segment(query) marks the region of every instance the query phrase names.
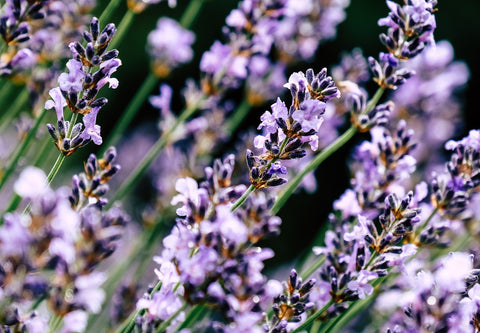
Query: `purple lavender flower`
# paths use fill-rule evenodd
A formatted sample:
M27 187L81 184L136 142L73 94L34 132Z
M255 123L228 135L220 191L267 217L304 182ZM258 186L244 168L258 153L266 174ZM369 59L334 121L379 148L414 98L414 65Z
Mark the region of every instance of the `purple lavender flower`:
M420 53L427 45L434 44L433 32L436 26L435 19L433 14L436 1L422 0L414 0L406 2L403 7L392 1L387 1L390 12L388 17L379 20L378 25L388 27L388 36L381 33L380 38L382 42L387 48L389 53L380 53L378 61L372 57L368 59L370 68L372 72L374 79L381 88L388 89L395 89L402 84L411 76L413 72L405 68L401 68L398 60L406 60L414 57Z
M283 19L276 28L273 33L275 41L275 46L280 54L282 59L287 62L293 62L309 60L313 57L320 43L335 37L336 33L336 26L346 18L345 9L349 4L349 0L339 0L318 2L309 0L302 1L288 0L286 3Z
M393 54L400 59L405 59L412 58L422 51L425 46L429 44L434 44L433 32L436 27L435 18L433 14L436 1L424 0L415 0L407 2L402 6L392 1L386 1L390 11L388 17L378 20L379 26L388 26L388 35L384 34L380 36L381 41L389 50Z
M273 256L272 250L252 247L253 244L268 236L277 234L280 220L268 213L274 201L262 195L257 199L249 198L244 209L238 209L232 213L230 206L246 190L245 186L231 186L234 162L234 155L229 155L223 160L215 160L213 167L205 168L206 180L199 185L196 181L190 178L178 179L176 188L180 193L172 199L172 204L182 204L177 211L179 216L177 223L170 234L163 241L164 248L160 257L155 259L161 266L156 272L163 285L160 291L138 302L138 307L149 310L147 316L139 319L142 327L168 319L168 314L173 313L172 304L181 307L180 296L190 304L204 303L212 305L224 314L231 327L243 327L245 318L264 309L274 296L269 293L267 286L275 283L268 281L262 273L263 262ZM172 290L178 281L182 285L182 290ZM262 316L255 316L259 322Z
M191 47L195 39L195 35L190 31L182 28L181 25L174 20L162 16L157 22L157 27L148 36L148 51L153 61L153 72L159 77L166 77L170 72L173 69L184 63L188 63L193 57L193 51Z
M80 147L92 141L99 146L103 142L100 133L100 126L96 124L97 113L103 105L107 103L107 98L96 98L99 91L107 82L110 88L116 88L119 81L111 76L122 63L116 58L118 54L117 50L106 51L107 47L116 31L115 25L109 24L100 32L98 19L94 18L91 23L89 32L84 32L84 37L87 43L85 48L78 42L71 43L69 47L74 57L67 62L68 73L63 73L58 77L59 88L51 89L50 96L54 99L46 102L45 107L50 108L54 107L57 114L57 128L51 124L47 124L48 131L54 140L56 147L66 156L70 155ZM72 124L63 118L63 108L64 102L73 113L79 113L83 115L84 131L81 124Z
M290 273L288 281L284 283L283 292L274 298L273 305L272 307L274 315L267 324L267 326L270 332L284 332L288 322L296 322L300 321L303 314L314 306L313 302L309 302L309 295L316 282L314 278L302 284L302 280L298 275L294 268Z
M414 129L419 141L425 143L418 146L413 155L423 169L431 170L443 162L444 157L438 154L433 154L441 148L446 140L454 135L459 126L461 104L456 96L468 79L469 75L468 69L464 63L454 60L454 50L448 41L439 41L435 46L427 47L420 55L409 61L406 65L409 69L414 70L416 74L394 92L392 99L396 103L391 116L392 120L401 116L406 120L409 127ZM435 128L435 131L428 131L427 128Z
M0 65L0 76L10 75L16 71L23 71L33 66L36 62L36 56L32 50L26 47L22 48L31 37L31 31L35 21L41 20L45 17L44 8L47 2L45 1L19 1L7 0L4 5L0 17L0 35L3 41L9 47L11 52L6 52L2 54Z
M327 76L325 68L316 75L311 68L306 73L298 72L291 75L288 82L284 86L290 90L292 97L292 104L289 108L278 98L276 103L271 106L272 112L266 111L261 117L262 121L257 129L264 129L264 135L257 136L254 141L255 147L263 150L263 154L255 157L252 151L247 150L247 164L250 170L250 178L253 185L257 188L281 185L286 181L277 174L286 174L286 167L281 167L280 160L296 159L303 157L307 153L300 147L307 142L313 150L318 150L318 138L317 134L323 121L322 116L325 110L325 106L327 101L340 95L331 77Z
M454 252L441 259L440 266L430 270L426 269L425 265L416 267L417 263L412 265L409 272L403 273L396 286L397 291L395 297L399 301L395 303L400 305L400 309L394 308L395 312L387 314L390 319L386 326L391 328L386 331L388 332L406 332L426 330L444 330L458 332L471 332L475 323L473 319L477 309L473 301L474 297L473 287L467 294L473 298L461 296L467 291L467 280L476 280L479 273L472 269L472 257L466 253ZM376 306L381 311L381 303Z
M44 299L51 313L64 318L63 332L75 332L86 328L88 313L99 313L106 293L100 287L107 275L94 270L98 264L113 253L126 221L125 215L117 208L101 211L107 200L101 198L108 189L106 182L115 174L119 167L112 164L116 152L110 149L100 161L93 154L85 164L85 173L73 176L74 186L70 197L67 189L52 190L47 183L45 174L41 170L31 167L25 169L14 186L17 193L30 201L30 210L22 215L14 213L5 215L3 224L0 228L0 274L2 286L0 292L3 301L2 312L9 316L11 312L20 318L5 321L4 314L0 315L0 319L7 329L28 329L34 332L41 332L44 327L42 318L34 313L24 315L18 310L31 308L34 303L40 304Z

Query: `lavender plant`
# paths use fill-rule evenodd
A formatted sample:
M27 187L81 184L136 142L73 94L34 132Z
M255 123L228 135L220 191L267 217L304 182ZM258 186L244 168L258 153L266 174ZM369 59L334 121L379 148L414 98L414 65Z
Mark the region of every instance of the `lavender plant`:
M0 332L182 332L261 333L364 331L405 332L436 331L474 332L480 328L478 237L480 170L480 130L472 130L462 139L451 138L461 126L461 103L456 94L469 78L467 66L453 59L453 46L446 41L435 43L437 0L387 1L388 15L377 22L387 30L379 36L385 49L376 57L364 58L361 43L330 69L313 62L321 43L334 38L350 1L245 0L230 5L220 37L198 35L194 19L202 19L203 0L191 0L179 20L155 16L156 28L140 37L135 25L156 8L167 11L176 6L176 1L111 1L103 6L92 1L43 1L9 0L0 3L0 159ZM346 165L350 173L350 186L333 203L313 205L330 213L321 228L310 225L302 234L320 233L306 254L295 253L296 263L275 262L276 242L283 226L298 223L287 204L301 185L310 193L325 190L325 174L312 175L316 169L342 147L353 147ZM116 103L121 94L108 92L115 110L108 110L102 88L129 85L121 72L129 68L136 72L142 63L149 72L131 101ZM135 117L147 98L161 119L152 123ZM146 56L140 64L119 56L116 47L144 52ZM113 19L122 5L125 14L117 24L100 25ZM70 187L51 183L58 174L57 184L71 177ZM13 150L4 150L3 142L17 142ZM193 46L208 37L209 48ZM320 225L317 209L308 218ZM81 151L89 154L79 170ZM29 116L17 114L20 108L28 108ZM20 96L11 105L6 101L14 95ZM133 47L142 37L142 48ZM68 155L70 164L61 168ZM187 72L194 77L179 77Z

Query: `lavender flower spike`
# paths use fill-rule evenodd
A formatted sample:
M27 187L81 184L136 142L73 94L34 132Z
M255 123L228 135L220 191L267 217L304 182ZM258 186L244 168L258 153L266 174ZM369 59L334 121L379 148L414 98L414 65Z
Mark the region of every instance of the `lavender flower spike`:
M57 127L51 124L47 124L47 128L57 147L63 155L69 156L80 147L92 141L99 146L103 142L100 133L100 126L96 124L97 115L101 107L109 101L103 97L97 98L98 91L108 83L110 88L117 88L119 81L111 76L121 64L121 60L117 59L118 51L114 50L107 51L108 46L116 31L115 25L109 24L100 32L98 18L93 18L90 25L90 31L83 34L86 44L85 48L80 42L72 42L69 46L73 56L66 64L68 72L62 73L58 78L59 87L49 90L52 100L48 100L45 105L46 109L54 108L57 115ZM83 123L72 123L64 120L63 109L67 105L72 113L83 115Z
M284 87L290 90L292 97L292 103L289 108L278 98L276 103L271 106L272 112L266 111L261 117L262 121L257 129L264 129L264 135L257 136L254 141L255 147L264 151L260 156L254 156L253 151L247 150L247 163L250 170L250 180L256 188L281 185L286 181L277 174L286 174L286 167L281 164L280 160L284 160L302 158L307 153L301 148L304 143L308 143L313 151L318 150L318 132L323 121L323 115L326 106L326 102L333 98L338 98L340 93L333 80L327 73L326 67L317 74L311 69L307 70L305 74L301 72L293 73Z
M407 60L412 58L422 52L425 47L434 43L433 32L436 26L435 19L433 13L437 0L408 0L403 7L392 1L387 1L390 12L388 17L379 20L378 25L388 27L388 34L381 34L380 38L382 42L387 48L389 53L380 53L379 62L370 56L368 60L375 81L384 89L395 89L414 73L410 70L400 67L400 60Z

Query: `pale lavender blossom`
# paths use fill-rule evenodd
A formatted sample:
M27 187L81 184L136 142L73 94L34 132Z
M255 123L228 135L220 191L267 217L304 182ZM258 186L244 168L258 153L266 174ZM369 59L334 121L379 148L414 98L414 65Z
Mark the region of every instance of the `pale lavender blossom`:
M184 63L188 63L193 57L192 45L195 40L195 36L193 32L185 29L177 22L171 18L162 17L157 22L156 29L151 32L148 36L148 44L147 49L153 61L153 71L159 76L166 76L173 69Z
M351 291L357 292L360 299L365 299L365 297L373 292L373 286L369 282L377 278L378 278L378 274L374 272L370 272L365 270L361 270L356 278L348 283L347 286Z
M98 313L101 309L102 304L105 298L105 292L100 287L105 281L107 277L104 273L96 272L91 273L91 274L78 277L75 282L75 287L78 289L74 297L74 301L78 304L85 307L88 311L94 313Z

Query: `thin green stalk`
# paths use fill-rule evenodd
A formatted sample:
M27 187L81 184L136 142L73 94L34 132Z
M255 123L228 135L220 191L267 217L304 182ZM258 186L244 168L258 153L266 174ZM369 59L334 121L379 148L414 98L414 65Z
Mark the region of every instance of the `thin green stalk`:
M376 293L372 293L372 294L366 297L365 299L356 301L347 308L347 310L340 314L334 319L325 324L318 332L320 333L327 332L331 333L336 332L343 328L355 317L370 304L375 300ZM384 280L389 276L379 278L372 283L372 287L376 288L381 285Z
M105 22L110 21L110 19L115 9L118 7L122 0L109 0L108 3L108 4L103 11L99 19L100 22Z
M48 184L52 184L51 183L55 177L62 165L66 157L63 153L60 152L57 158L48 175L47 176L47 180Z
M200 306L198 305L193 307L183 322L177 330L181 330L181 329L189 327L189 325L202 316L205 311L206 307ZM158 333L163 333L166 329L177 316L189 306L185 303L171 316L159 326L155 332Z
M145 312L144 308L143 310L138 310L132 313L124 322L115 332L118 333L131 333L134 329L136 321L136 317L139 315L143 315ZM161 288L162 282L158 281L154 288L152 290L150 294L150 296L151 296Z
M62 317L56 315L52 315L51 319L49 323L49 333L53 333L57 331L62 323Z
M237 107L233 114L229 118L226 123L226 128L228 133L232 134L238 127L241 124L248 114L251 108L251 106L246 99L244 99L241 104Z
M11 121L19 112L24 106L28 100L29 94L27 89L23 89L17 96L11 105L7 110L7 111L1 114L0 117L0 131L3 131L6 126L11 125Z
M4 84L0 89L0 109L4 110L3 105L4 107L5 102L15 89L17 87L10 81L5 80ZM7 112L2 111L1 117L0 119L3 119L3 115Z
M39 116L36 120L32 128L21 143L19 148L16 151L9 165L0 180L0 190L1 190L15 169L20 159L25 153L31 142L35 136L39 127L43 120L47 112L45 109Z
M251 193L254 191L255 191L255 187L252 185L250 185L247 189L242 195L231 207L231 211L233 212L243 204Z
M103 146L102 150L103 152L109 147L116 144L119 140L134 117L147 97L155 86L159 79L151 72L143 82L142 85L131 100L122 116L115 126L110 134L108 139Z
M307 318L308 319L291 332L292 333L298 333L307 330L319 316L326 312L331 305L333 305L333 301L331 300L325 304L322 308Z
M414 239L418 237L421 233L428 225L433 217L435 216L439 209L437 206L431 213L421 226L416 229L415 231L415 235Z
M133 22L134 16L135 18L135 14L132 10L128 10L123 17L118 26L115 35L110 44L110 49L113 49L117 47L122 40L125 35L126 32Z
M352 125L350 128L318 154L312 161L291 180L286 184L285 188L278 197L274 205L271 210L272 214L276 215L289 198L301 183L304 177L311 172L312 172L324 161L344 145L355 135L357 131Z
M310 333L314 333L318 332L321 326L321 322L317 321L315 321L312 325L311 330L310 328Z
M202 6L203 6L204 0L191 0L188 6L182 15L182 16L179 21L180 25L185 28L187 29L191 26L195 19L197 15L200 11Z
M375 108L379 101L385 91L385 88L379 87L372 98L371 99L368 103L365 110L361 113L363 114L367 114Z
M301 276L302 280L305 280L309 278L318 268L322 266L325 261L325 256L321 256L302 273L301 272Z
M114 195L110 202L112 204L115 200L119 200L124 198L138 182L143 175L158 155L169 142L172 135L179 126L181 124L198 110L198 106L201 102L200 100L196 103L191 105L181 113L172 127L163 133L151 149L147 153L135 170L130 175Z

